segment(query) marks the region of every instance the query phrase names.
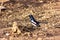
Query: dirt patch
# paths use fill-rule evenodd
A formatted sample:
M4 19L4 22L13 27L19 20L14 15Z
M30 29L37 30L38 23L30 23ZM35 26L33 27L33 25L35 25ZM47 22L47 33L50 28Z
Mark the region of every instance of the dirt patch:
M60 8L59 3L60 5L60 0L12 0L14 1L11 0L7 2L4 2L3 6L6 7L6 10L1 10L0 15L0 40L59 40L60 34ZM32 17L34 17L36 21L40 22L39 26L40 25L39 27L37 26L32 25L32 24L29 17L30 14L34 16ZM13 23L16 22L15 24Z

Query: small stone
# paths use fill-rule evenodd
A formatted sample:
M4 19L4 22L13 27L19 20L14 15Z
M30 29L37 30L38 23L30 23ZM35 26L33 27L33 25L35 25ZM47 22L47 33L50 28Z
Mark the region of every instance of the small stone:
M7 33L6 32L6 36L9 36L11 34Z

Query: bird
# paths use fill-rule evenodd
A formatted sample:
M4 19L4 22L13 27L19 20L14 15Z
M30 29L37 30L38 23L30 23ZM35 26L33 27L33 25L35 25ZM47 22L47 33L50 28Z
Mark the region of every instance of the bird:
M39 26L37 27L41 26L38 24L41 22L35 21L37 20L33 17L34 16L30 14L29 17L31 22L33 26Z

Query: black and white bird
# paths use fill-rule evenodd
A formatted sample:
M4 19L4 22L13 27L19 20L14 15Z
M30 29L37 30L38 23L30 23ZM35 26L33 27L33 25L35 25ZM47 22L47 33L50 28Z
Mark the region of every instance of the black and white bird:
M29 15L30 20L32 24L32 25L36 26L40 26L38 21L36 21L34 17L32 16L34 15Z

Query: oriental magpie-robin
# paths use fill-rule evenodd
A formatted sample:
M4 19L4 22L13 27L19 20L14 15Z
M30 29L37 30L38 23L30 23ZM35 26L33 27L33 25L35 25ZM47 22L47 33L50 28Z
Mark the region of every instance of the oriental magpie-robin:
M32 25L40 27L38 26L40 26L38 21L36 21L36 19L32 16L34 15L29 15L30 20L32 24Z

